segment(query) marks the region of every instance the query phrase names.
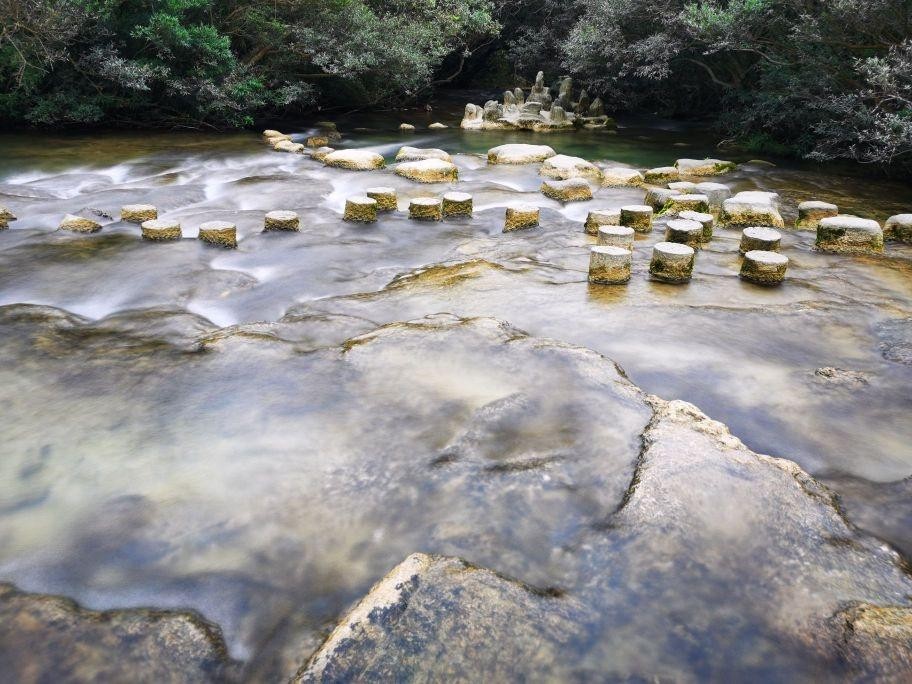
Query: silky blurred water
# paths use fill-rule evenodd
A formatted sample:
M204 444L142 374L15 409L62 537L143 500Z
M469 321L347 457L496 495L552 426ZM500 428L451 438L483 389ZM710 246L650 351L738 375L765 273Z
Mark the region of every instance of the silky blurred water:
M722 229L698 255L693 282L682 287L648 281L648 254L664 228L636 240L632 282L622 287L591 287L585 279L591 243L580 226L589 209L641 202L643 190L596 188L594 200L564 206L540 194L537 167L488 167L481 153L503 142L540 142L596 162L648 167L711 154L747 163L750 157L713 150L710 135L699 129L630 123L617 131L543 135L460 131L452 111L404 117L422 125L439 118L454 127L402 136L392 115L343 119L341 147L368 147L391 159L400 145L440 147L454 155L461 190L474 195L474 217L429 224L409 221L404 210L364 227L341 221L345 197L379 184L397 188L401 211L412 197L443 193L450 185L417 185L385 171L358 173L326 168L305 156L273 152L254 134L125 133L0 135L0 201L19 217L0 238L0 398L4 457L0 462L0 577L30 590L67 594L96 607L148 605L196 608L223 627L234 655L247 660L269 647L271 635L287 628L315 642L344 606L405 555L417 550L458 555L540 586L559 585L566 572L561 554L578 532L613 511L628 484L648 413L611 379L591 379L559 356L512 350L510 335L451 331L392 343L339 346L382 325L436 315L498 318L527 333L593 349L617 362L644 391L695 403L758 451L792 459L842 493L849 518L912 554L907 479L912 473L912 367L899 352L912 336L912 246L890 243L883 257L850 257L815 253L812 232L785 230L781 250L792 260L782 288L759 288L738 280L738 231ZM752 162L719 179L733 189L779 191L788 224L805 198L836 202L843 211L879 219L912 209L911 187L777 160L775 165ZM184 241L144 244L137 226L117 221L121 204L150 203L183 226ZM239 249L222 251L194 240L199 222L228 219L238 225ZM502 234L503 206L518 199L543 208L540 229ZM94 212L106 226L87 237L54 230L64 213ZM301 231L262 234L263 214L289 208L301 215ZM854 380L832 380L815 372L826 366L852 371ZM458 469L439 469L455 449L462 455Z

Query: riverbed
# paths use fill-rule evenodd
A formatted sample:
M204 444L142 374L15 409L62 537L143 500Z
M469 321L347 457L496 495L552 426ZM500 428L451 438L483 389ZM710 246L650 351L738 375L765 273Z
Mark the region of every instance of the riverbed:
M631 282L621 287L587 283L588 251L594 240L581 229L588 210L642 203L642 188L598 188L592 201L563 204L540 195L538 166L489 166L483 152L505 142L536 142L594 162L646 168L671 164L679 157L722 156L705 131L661 122L623 122L618 130L544 134L461 131L453 111L402 117L419 128L405 135L391 116L341 118L339 148L370 148L391 161L400 145L445 149L459 168L458 184L421 185L382 171L348 172L266 147L258 134L134 133L0 135L0 201L19 218L0 234L0 397L4 457L0 463L0 578L28 591L66 595L94 609L144 606L193 609L222 628L232 657L248 663L247 677L269 680L302 664L352 602L409 553L455 555L533 586L572 591L584 551L580 535L602 525L626 494L650 414L621 387L628 381L649 394L692 402L758 453L789 459L836 491L848 521L912 557L912 245L889 243L884 255L850 256L816 252L813 231L785 229L780 250L790 259L787 281L774 289L739 280L738 231L721 228L698 254L692 282L676 287L648 279L648 254L663 232L661 225L636 241ZM813 166L728 152L738 169L717 179L733 189L778 191L787 227L794 224L799 201L835 202L842 212L877 219L912 210L912 186ZM365 226L341 221L345 198L377 185L395 186L402 210L412 198L457 188L474 196L474 216L433 223L410 221L403 210ZM162 245L142 241L138 226L116 220L122 205L142 202L181 222L184 240ZM618 375L605 379L554 354L512 348L521 340L552 340L591 351ZM237 223L239 247L225 251L196 241L197 225L213 219ZM503 234L504 206L516 200L541 206L540 228ZM89 211L106 225L97 235L77 235L55 230L64 214ZM277 208L299 212L300 232L262 233L264 213ZM404 339L365 344L364 338L411 320ZM739 509L736 501L724 509L737 530ZM662 674L685 678L671 658ZM440 119L451 128L429 132L427 122ZM286 131L302 142L312 128Z

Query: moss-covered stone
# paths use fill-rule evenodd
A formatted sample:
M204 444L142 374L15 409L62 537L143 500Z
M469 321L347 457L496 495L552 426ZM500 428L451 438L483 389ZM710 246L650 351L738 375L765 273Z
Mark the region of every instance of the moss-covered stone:
M653 211L652 207L645 205L627 205L620 208L620 225L627 226L639 233L646 233L651 232L652 228Z
M396 175L418 182L427 183L454 182L458 180L458 168L452 163L441 159L432 158L419 161L399 163L395 168Z
M87 218L70 214L67 214L58 226L60 230L82 233L94 233L102 230L102 225L97 221Z
M397 211L398 207L398 203L396 190L391 187L380 186L365 189L365 195L377 202L377 212Z
M198 239L208 244L226 248L237 248L237 233L235 224L225 221L210 221L200 224L198 231Z
M299 230L299 218L296 212L284 210L269 211L265 216L264 225L264 231L295 231Z
M778 251L780 247L781 237L781 233L773 229L764 227L748 227L743 230L738 252L742 254L755 250L764 251Z
M889 217L884 225L883 232L885 240L891 240L908 243L912 244L912 214L900 214Z
M679 180L679 171L674 167L656 167L645 171L643 175L645 183L650 184L662 185Z
M603 225L598 228L597 241L597 245L620 247L632 251L634 246L635 236L635 231L631 228L624 226Z
M153 205L136 204L134 205L126 205L121 208L121 220L123 221L141 224L146 221L153 220L158 217L157 210Z
M674 195L668 198L660 211L660 215L677 215L684 211L692 211L700 213L705 213L710 211L709 198L705 195L693 193Z
M825 202L817 201L807 201L799 204L798 209L798 218L795 225L800 228L816 229L822 219L839 215L837 205Z
M588 234L593 235L597 235L599 226L620 226L620 208L614 208L612 209L600 209L590 211L584 224L584 231Z
M545 180L540 187L540 191L546 196L561 202L586 201L592 199L592 191L588 182L581 178L572 178L567 180Z
M663 282L675 284L684 283L690 281L695 260L695 251L691 246L675 243L661 242L654 245L649 271L653 279Z
M816 247L822 251L841 253L878 253L884 250L884 236L880 225L875 221L850 215L839 215L822 219L818 225L817 232Z
M696 249L700 246L703 240L703 226L699 222L685 219L672 219L666 224L665 241L687 245Z
M439 221L442 217L442 204L440 198L420 197L411 200L409 206L409 219L422 220Z
M539 225L540 212L539 208L531 205L521 204L514 204L506 208L505 215L505 222L503 232L509 232L517 230L535 227Z
M173 241L182 239L182 230L179 222L165 219L155 219L146 221L141 224L141 232L143 239L154 241Z
M376 200L365 195L366 196L356 196L347 198L344 211L344 220L351 222L371 223L377 221L378 204Z
M787 257L776 252L761 250L753 250L745 252L740 271L740 277L752 283L764 285L775 285L780 283L784 280L789 261Z
M473 199L470 194L461 192L451 192L443 195L442 206L442 214L444 217L465 216L471 216L473 212Z

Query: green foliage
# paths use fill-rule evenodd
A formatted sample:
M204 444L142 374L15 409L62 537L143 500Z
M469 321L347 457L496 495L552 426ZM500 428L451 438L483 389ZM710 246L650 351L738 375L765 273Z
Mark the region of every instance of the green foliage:
M226 0L0 0L0 17L7 18L0 31L0 121L47 125L100 123L228 128L251 125L255 117L275 116L312 107L344 91L354 106L411 97L431 86L436 68L450 54L464 52L497 30L488 0L274 0L271 4Z

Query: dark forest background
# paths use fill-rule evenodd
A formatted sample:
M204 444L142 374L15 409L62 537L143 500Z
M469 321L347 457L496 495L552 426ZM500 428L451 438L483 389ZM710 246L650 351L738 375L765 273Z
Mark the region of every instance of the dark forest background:
M601 95L609 113L641 112L708 120L722 136L754 151L821 159L850 159L896 173L912 173L912 0L266 0L0 0L0 123L5 127L149 126L232 129L323 110L394 107L429 101L442 89L453 87L501 88L529 81L540 68L551 78L568 74L592 96Z

